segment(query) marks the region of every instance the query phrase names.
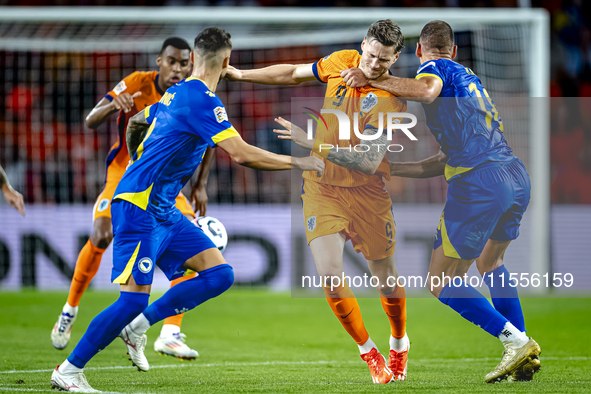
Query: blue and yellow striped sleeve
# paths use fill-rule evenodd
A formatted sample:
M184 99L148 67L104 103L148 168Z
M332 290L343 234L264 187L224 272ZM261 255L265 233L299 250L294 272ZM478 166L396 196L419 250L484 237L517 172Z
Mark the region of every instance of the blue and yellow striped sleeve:
M439 62L432 60L421 65L417 71L415 79L420 79L424 77L431 77L435 78L439 80L444 87L445 85L445 72L440 67Z

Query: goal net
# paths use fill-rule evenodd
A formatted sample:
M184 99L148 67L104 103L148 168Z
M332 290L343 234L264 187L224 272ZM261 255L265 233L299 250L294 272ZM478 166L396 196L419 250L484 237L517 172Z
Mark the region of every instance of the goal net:
M114 118L94 131L85 128L84 119L94 105L124 77L137 70L157 70L156 58L163 41L170 36L181 36L191 43L203 28L215 25L231 32L234 49L230 63L238 68L257 68L279 63L309 63L340 49L358 49L369 25L376 20L390 18L399 24L406 39L403 51L391 71L399 77L414 77L418 64L414 51L422 25L433 19L443 19L454 27L459 52L456 60L474 71L497 104L509 143L531 172L535 198L530 207L530 244L548 245L549 176L548 123L539 103L530 98L548 96L549 72L548 18L544 11L528 9L346 9L285 9L206 7L127 8L123 7L26 7L0 7L0 122L0 160L15 188L23 193L26 203L34 207L38 204L93 204L103 185L106 153L118 137ZM290 143L278 140L272 132L275 116L290 116L292 97L323 97L324 86L313 82L295 86L281 87L222 81L217 92L227 108L230 119L247 142L278 153L290 153ZM233 165L227 155L217 152L208 187L209 204L288 204L290 200L290 174L256 172ZM387 186L395 204L440 204L445 200L446 184L442 178L417 181L396 179ZM426 130L422 143L391 159L418 160L435 154L439 146ZM548 270L548 253L529 248L530 271Z

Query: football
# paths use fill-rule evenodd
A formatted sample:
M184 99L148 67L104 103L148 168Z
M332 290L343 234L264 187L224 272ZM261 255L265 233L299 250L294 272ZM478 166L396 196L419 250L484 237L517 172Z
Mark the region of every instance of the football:
M207 216L205 217L200 217L192 221L197 227L201 228L217 247L222 254L227 246L228 238L227 232L224 225L217 219L212 217Z

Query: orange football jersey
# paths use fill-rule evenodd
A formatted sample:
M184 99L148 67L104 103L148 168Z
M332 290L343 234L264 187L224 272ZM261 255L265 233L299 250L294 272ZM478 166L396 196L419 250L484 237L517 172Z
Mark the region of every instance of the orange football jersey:
M347 87L340 75L341 70L360 66L361 55L355 50L342 50L325 57L313 65L313 70L317 79L327 84L323 109L339 110L347 114L350 120L351 127L349 140L339 140L338 117L332 114L323 114L324 118L328 127L318 126L316 132L316 138L326 144L342 147L355 146L364 143L371 145L372 141L363 141L356 136L352 127L355 112L359 114L359 125L358 129L361 134L368 127L379 128L379 114L382 113L384 130L386 126L387 112L406 112L406 102L385 91L369 86L358 88ZM325 159L325 170L322 177L318 177L314 171L304 172L304 178L313 181L343 187L354 187L381 182L383 177L390 180L390 172L388 160L384 157L374 175L367 175L361 172L342 167ZM317 157L323 158L315 153L311 153ZM386 146L379 147L385 150Z
M113 90L106 94L106 98L110 101L122 93L128 93L132 95L140 90L142 94L134 99L134 106L130 112L125 113L121 110L117 121L118 127L118 141L112 146L107 157L107 178L112 177L120 178L125 171L130 158L127 150L125 132L126 134L127 123L130 118L145 108L159 101L164 93L158 86L158 79L159 75L157 71L136 71L123 79Z

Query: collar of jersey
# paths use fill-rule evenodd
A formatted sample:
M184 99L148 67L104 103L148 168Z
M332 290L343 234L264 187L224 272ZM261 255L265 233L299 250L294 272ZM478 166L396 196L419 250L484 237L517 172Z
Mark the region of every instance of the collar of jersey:
M159 73L157 73L155 78L154 80L154 84L156 89L158 93L162 96L166 93L164 92L163 92L159 86L158 82L159 78Z
M186 78L185 81L187 81L187 82L192 80L196 80L200 81L205 84L205 82L199 78L195 77L188 77L190 78Z

